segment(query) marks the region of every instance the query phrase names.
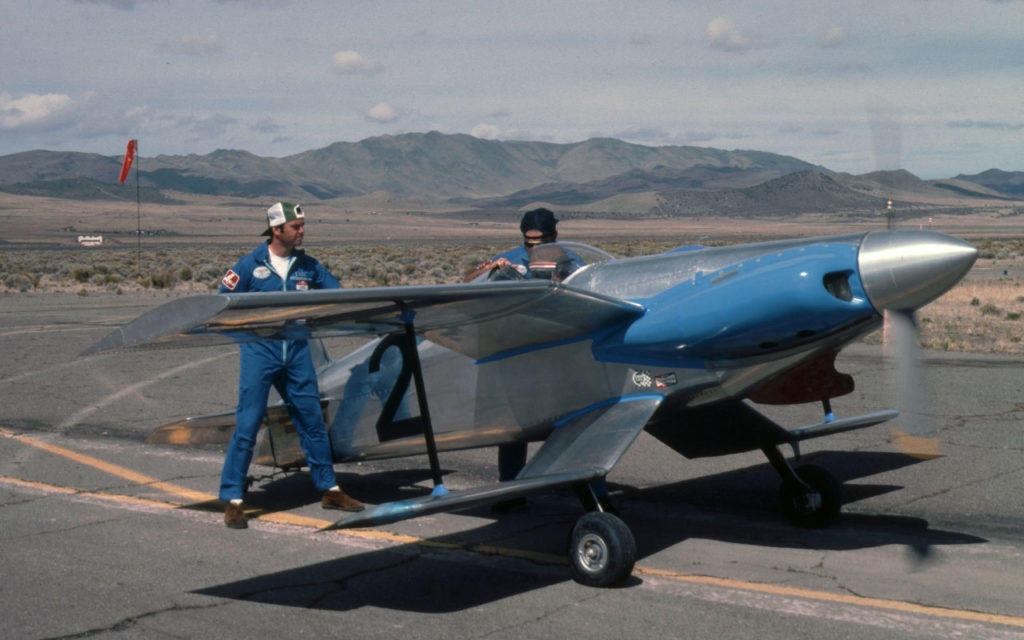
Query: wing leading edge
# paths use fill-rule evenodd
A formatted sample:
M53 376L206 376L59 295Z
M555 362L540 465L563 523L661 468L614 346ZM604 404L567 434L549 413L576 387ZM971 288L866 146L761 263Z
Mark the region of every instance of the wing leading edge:
M412 321L418 334L441 345L476 359L531 346L575 339L643 315L643 305L577 289L550 281L531 280L500 282L271 293L226 294L188 297L162 305L111 333L87 350L86 354L121 348L152 348L207 345L274 339L300 339L341 335L384 334L402 330L406 322Z

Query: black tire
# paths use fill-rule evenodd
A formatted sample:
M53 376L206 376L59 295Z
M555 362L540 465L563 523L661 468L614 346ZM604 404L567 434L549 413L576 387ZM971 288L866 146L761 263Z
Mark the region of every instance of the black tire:
M636 547L635 540L628 526L617 516L602 512L590 512L581 517L573 528L570 538L568 556L571 574L574 580L583 585L599 587L607 587L621 584L631 575L636 556Z
M796 474L806 483L815 489L816 496L807 491L805 487L789 481L784 481L780 489L780 504L783 512L793 525L808 528L823 528L832 524L838 516L841 506L841 485L833 475L823 468L815 465L806 465L796 469Z

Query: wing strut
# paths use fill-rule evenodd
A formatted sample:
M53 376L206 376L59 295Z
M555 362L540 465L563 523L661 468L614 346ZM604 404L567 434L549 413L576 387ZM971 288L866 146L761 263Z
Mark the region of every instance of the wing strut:
M443 496L449 492L443 484L429 409L421 365L419 357L413 320L416 312L402 305L403 309L401 316L403 322L406 347L405 352L409 355L416 391L430 466L434 484L432 495Z

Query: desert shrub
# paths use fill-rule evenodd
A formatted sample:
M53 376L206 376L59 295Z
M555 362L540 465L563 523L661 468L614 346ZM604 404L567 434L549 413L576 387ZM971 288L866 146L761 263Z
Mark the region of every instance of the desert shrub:
M70 271L70 276L76 281L80 283L84 283L88 281L92 275L92 271L90 267L86 266L78 265L72 267Z
M151 274L149 280L152 287L155 288L160 289L173 287L177 281L177 277L175 273L169 270L162 270Z
M218 267L206 267L199 275L197 279L205 281L219 281L225 273L226 269L222 269Z
M980 302L979 298L975 297L970 301L970 306L979 306Z
M178 273L178 277L183 281L187 281L192 280L193 276L193 270L188 266L182 266Z
M1002 310L993 304L987 303L981 307L980 311L982 315L998 315L1002 313Z
M27 291L33 287L33 280L27 275L23 273L15 273L4 276L4 283L8 288L23 292Z
M1021 318L1021 313L1015 312L1007 312L1007 313L1004 319L1013 321L1018 320Z

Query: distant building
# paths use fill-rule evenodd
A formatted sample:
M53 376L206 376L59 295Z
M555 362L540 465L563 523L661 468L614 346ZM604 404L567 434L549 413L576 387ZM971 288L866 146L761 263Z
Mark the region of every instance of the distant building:
M78 242L83 246L97 246L101 245L103 240L101 235L93 235L89 236L85 235L78 235Z

